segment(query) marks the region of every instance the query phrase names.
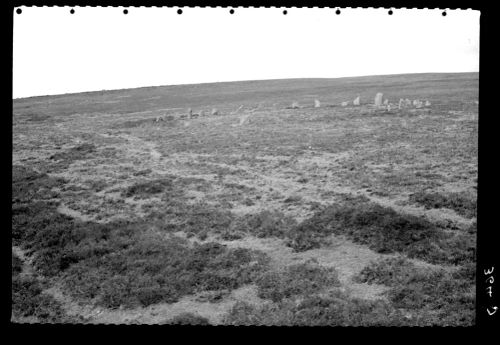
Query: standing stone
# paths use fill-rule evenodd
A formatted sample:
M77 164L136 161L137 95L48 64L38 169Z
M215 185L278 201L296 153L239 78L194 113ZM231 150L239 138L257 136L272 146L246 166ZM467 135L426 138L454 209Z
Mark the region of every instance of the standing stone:
M414 100L413 102L413 106L417 107L417 106L419 102L419 100Z
M321 105L320 101L316 99L315 98L314 105L315 108L319 108Z
M251 114L246 114L248 115L244 115L240 117L239 127L240 126L241 126L246 123L250 115Z
M360 96L359 96L353 101L353 105L358 106L360 105Z
M299 108L299 103L297 102L293 102L292 104L292 108L295 109Z
M425 106L427 107L431 106L431 102L427 100L426 99Z
M192 109L190 108L188 108L188 116L191 117L192 115Z
M383 93L377 93L375 97L374 102L375 106L381 106L382 104Z
M398 105L398 109L402 109L404 105L404 100L402 99L400 99Z
M212 116L217 115L218 115L218 111L215 107L213 110L212 108L211 114Z

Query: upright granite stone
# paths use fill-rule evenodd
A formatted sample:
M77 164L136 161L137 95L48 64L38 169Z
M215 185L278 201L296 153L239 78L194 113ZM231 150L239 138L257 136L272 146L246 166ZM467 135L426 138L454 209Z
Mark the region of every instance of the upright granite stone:
M403 99L400 99L398 105L398 109L402 109L404 107L405 103Z

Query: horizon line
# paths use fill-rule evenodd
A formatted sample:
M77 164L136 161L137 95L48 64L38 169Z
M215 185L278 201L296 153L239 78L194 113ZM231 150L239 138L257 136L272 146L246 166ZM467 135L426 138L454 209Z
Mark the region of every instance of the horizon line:
M236 80L226 81L220 81L196 83L187 83L171 84L153 85L124 88L112 89L103 89L72 92L53 94L37 95L18 97L13 97L12 100L20 100L24 99L48 97L59 96L65 96L89 93L107 92L142 89L176 86L187 86L200 85L213 84L236 83L250 82L267 81L292 80L339 79L375 77L395 76L402 75L413 75L436 74L466 74L479 73L479 71L470 71L468 72L428 72L406 73L377 74L371 75L352 76L334 77L305 77L283 78L257 79Z

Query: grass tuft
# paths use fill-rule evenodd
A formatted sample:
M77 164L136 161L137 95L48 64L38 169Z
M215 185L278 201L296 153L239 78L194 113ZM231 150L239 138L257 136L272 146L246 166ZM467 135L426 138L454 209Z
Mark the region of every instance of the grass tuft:
M463 266L451 273L442 269L434 270L419 268L405 258L392 258L373 263L362 270L355 280L361 282L382 284L392 287L388 292L388 296L395 308L405 309L414 315L421 322L428 324L435 324L451 326L469 326L473 324L475 316L475 265L470 263Z
M315 213L311 218L307 219L291 230L288 234L288 244L296 251L303 251L320 247L324 243L327 236L332 234L345 236L356 243L362 244L379 253L401 253L436 264L462 264L474 260L475 237L472 231L451 234L445 232L429 221L424 218L406 214L401 214L388 207L384 207L374 203L353 201L340 205L332 205Z
M22 204L31 202L36 199L45 200L55 198L58 196L58 192L53 189L62 187L67 181L61 178L53 178L44 173L38 173L33 170L23 166L17 165L12 166L12 204Z
M232 229L236 231L240 231L251 234L257 237L272 237L285 238L287 235L289 230L296 225L296 221L291 217L284 215L282 212L265 210L255 214L246 215L234 222Z
M96 303L108 308L143 306L161 302L175 302L182 296L202 291L214 291L239 288L241 285L253 282L267 269L268 258L262 253L245 249L230 249L218 243L210 243L190 245L184 240L157 229L153 223L141 222L118 221L102 224L78 221L57 212L56 203L37 201L26 205L14 203L12 213L12 228L14 244L19 245L32 256L34 267L46 277L60 279L67 293L75 297ZM214 224L199 222L199 218L187 219L192 229L203 230L200 226L219 225L221 220L205 209L203 216L209 214L212 220L219 222Z
M43 293L43 289L40 284L35 278L29 277L22 277L18 275L12 276L12 315L14 319L33 317L39 322L64 322L71 321L66 316L62 306L52 297Z
M229 210L225 210L202 203L190 205L180 202L169 202L167 199L167 204L158 217L164 221L162 229L166 231L173 232L181 231L187 234L196 235L197 238L204 240L211 234L218 234L228 239L234 236L238 237L236 230L232 232L231 227L234 217Z
M293 232L292 239L310 236L313 244L309 247L315 247L314 243L319 243L320 239L331 234L346 235L355 242L367 245L372 249L381 253L401 252L414 243L427 239L438 239L441 235L434 225L422 218L410 215L402 215L390 208L371 203L333 205L316 213L310 218L298 225ZM293 248L300 251L300 248Z
M160 302L171 303L176 302L183 296L203 291L215 291L238 288L255 280L267 266L267 258L259 253L244 249L229 249L217 243L209 243L188 247L182 239L172 237L167 243L154 239L139 239L129 248L98 257L88 259L72 266L66 271L65 278L67 290L84 299L97 299L97 303L108 308L146 306Z
M168 324L177 325L210 325L210 323L208 319L204 317L190 313L183 313L173 318L171 321L167 322Z
M257 283L259 297L265 299L270 299L275 302L288 298L300 296L304 297L324 290L328 288L340 286L337 273L333 268L326 268L322 267L315 262L308 261L308 262L290 266L279 272L267 272L261 277Z
M389 303L381 300L373 301L354 299L338 291L326 297L314 296L308 297L298 303L290 300L285 300L281 302L256 307L243 302L236 303L225 318L225 323L231 325L255 325L280 326L400 326L406 324L401 312L391 307Z
M147 198L153 195L159 194L165 191L172 192L177 190L173 182L174 178L170 177L170 178L159 179L150 181L142 182L137 183L129 187L121 193L123 197L131 197L133 196L141 198Z
M22 261L18 256L13 253L12 254L12 274L15 275L16 275L21 273L23 269L23 263Z
M410 195L409 201L423 206L427 209L436 209L445 208L453 210L458 214L464 217L469 218L476 217L477 207L477 201L471 198L471 196L464 192L458 193L450 193L446 194L418 192Z
M66 165L70 164L74 161L86 159L92 153L96 152L96 145L88 143L85 143L80 145L73 147L65 151L56 153L49 157L49 160L60 161Z
M36 275L26 274L22 275L23 269L23 261L17 256L12 253L12 283L11 287L12 309L12 321L18 321L27 318L37 322L77 322L78 318L68 316L60 303L51 296L45 293L41 283Z

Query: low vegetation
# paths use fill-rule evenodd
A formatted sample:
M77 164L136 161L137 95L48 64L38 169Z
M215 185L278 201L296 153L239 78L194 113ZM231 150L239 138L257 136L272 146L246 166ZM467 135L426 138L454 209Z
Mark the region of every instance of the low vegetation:
M51 199L58 196L58 192L53 189L62 187L67 182L63 179L50 177L44 173L39 173L31 169L29 169L23 166L15 165L12 168L12 204L21 204L30 202L37 199Z
M45 293L42 284L36 275L22 274L23 270L23 261L13 253L12 258L12 284L11 288L12 300L12 321L37 322L75 322L78 318L71 317L66 314L60 303L56 301L53 297Z
M266 257L258 253L245 249L229 249L217 243L208 243L189 247L182 239L170 238L168 242L153 238L147 239L136 240L128 248L101 256L91 257L71 266L64 274L67 290L77 296L88 300L95 299L98 304L109 308L145 306L161 302L172 303L177 301L183 296L203 291L213 291L229 289L235 289L256 279L266 267Z
M191 205L185 203L181 201L172 201L166 200L165 206L160 214L154 212L151 217L156 217L164 222L161 228L166 231L173 232L182 231L190 237L195 236L202 240L206 239L209 234L215 234L223 237L232 236L232 234L229 230L234 218L230 211L226 210L203 203Z
M114 128L119 129L127 129L140 127L147 126L160 126L158 125L164 126L168 125L170 126L177 125L177 120L176 116L172 115L161 116L159 121L156 121L157 117L132 120L125 121L114 126Z
M409 201L423 206L427 209L440 208L445 208L453 210L458 214L464 217L469 218L476 217L477 207L477 201L465 192L447 193L449 194L434 193L418 192L410 195Z
M225 319L226 324L236 325L337 326L468 326L474 325L475 311L475 264L467 264L451 272L440 269L435 270L417 267L407 259L400 257L388 259L367 266L354 280L358 282L383 284L392 287L387 293L388 301L381 299L373 301L353 298L337 289L331 289L326 293L319 294L319 289L304 289L305 294L296 294L300 299L281 298L278 293L272 303L256 306L243 302L236 303Z
M172 193L175 189L179 193L177 189L174 184L174 176L165 178L149 181L135 183L122 192L122 197L130 197L147 198L164 192L168 192Z
M151 124L157 119L155 118L147 118L143 119L131 120L125 121L116 125L115 128L119 128L123 129L130 128L139 127L146 124Z
M411 257L428 261L432 263L439 263L460 264L472 260L472 250L475 246L475 236L468 233L451 234L445 232L432 223L421 217L405 214L400 214L392 209L368 202L354 203L339 205L335 204L319 211L290 231L289 238L289 245L297 251L303 251L319 247L329 234L345 235L354 242L365 245L379 253L404 253Z
M14 204L12 216L13 238L14 244L22 246L32 255L34 267L47 277L56 277L61 279L69 294L111 308L122 306L131 307L141 305L145 306L160 302L174 302L185 295L201 291L232 289L254 281L267 266L267 257L260 253L245 249L229 249L222 245L215 243L196 244L192 247L184 240L159 230L154 233L154 224L142 222L117 221L104 224L77 221L70 217L58 213L54 202L38 201L26 205ZM200 225L195 221L192 226Z
M31 122L43 122L48 120L52 117L50 115L39 113L28 112L27 114L24 114L26 121Z
M180 325L203 325L220 322L235 325L406 326L471 326L474 322L476 224L466 227L476 216L475 183L477 175L477 74L417 75L328 80L314 79L208 84L91 93L14 100L13 108L12 235L14 254L12 258L12 321L17 322L72 322L74 312L86 318L75 322L124 321L134 323L141 321ZM373 97L380 90L393 102L400 98L430 99L433 106L425 109L372 109ZM187 121L188 107L198 111L216 107L228 116L209 116ZM335 270L346 274L357 266L362 271L355 281L339 279ZM366 248L397 259L376 261L363 269L362 261L378 256ZM335 253L363 248L361 253L333 263ZM340 102L351 101L359 94L362 103L359 107L340 107ZM238 247L275 251L271 262L263 252ZM294 101L301 105L302 111L284 109ZM379 199L397 209L370 202ZM320 108L312 108L316 97L322 103ZM246 121L235 114L244 108ZM403 210L426 214L414 217ZM380 300L357 299L358 294ZM153 306L179 301L173 306Z
M183 313L173 318L171 321L167 322L168 324L177 325L210 325L209 321L207 318L197 315L190 313Z
M52 297L43 293L43 290L37 280L30 277L22 277L18 275L12 276L12 316L14 320L22 320L22 318L31 318L31 321L36 322L61 322L68 321L65 316L65 313L60 304Z
M306 250L315 247L321 238L331 234L345 234L355 242L368 245L372 249L381 253L401 252L413 243L427 239L435 240L442 236L433 224L422 218L410 215L402 215L390 208L384 207L377 204L366 202L367 203L333 205L321 210L295 228L292 245L298 250Z
M337 273L334 269L325 268L314 262L310 262L292 265L287 267L279 272L270 271L264 274L257 282L258 288L258 294L260 298L266 299L270 299L275 302L278 302L288 298L306 297L314 293L318 293L327 289L340 286Z
M473 262L475 261L476 235L475 233L461 231L454 233L445 233L441 239L434 241L427 239L415 243L407 248L404 252L411 258L418 258L434 264L457 265L461 265Z
M400 326L408 324L400 311L396 310L388 303L381 300L373 301L354 299L339 291L335 291L328 296L315 296L307 297L299 302L289 300L257 307L244 302L240 302L234 305L224 321L228 324L233 325L302 326Z
M195 205L173 204L165 209L163 216L169 217L171 223L166 227L174 231L183 231L190 236L194 235L203 240L210 234L218 234L223 239L232 240L244 237L248 234L258 237L274 237L286 240L287 245L300 252L320 247L326 243L329 235L344 235L356 243L363 244L380 253L401 253L436 264L453 264L457 265L469 262L474 259L474 249L476 245L475 230L465 231L447 232L422 217L399 213L390 208L373 203L362 197L345 197L342 204L334 204L328 207L320 207L313 216L298 224L293 218L285 215L281 212L267 210L237 218L229 212L201 204Z
M63 151L62 152L58 152L50 156L49 159L52 161L50 165L50 169L57 171L64 170L68 168L73 162L86 159L91 155L97 151L95 144L84 143L79 145Z
M12 262L11 260L12 274L13 276L18 274L22 272L23 268L23 263L21 259L16 255L13 252L12 254Z
M56 212L48 206L40 203L29 207L19 208L14 211L14 233L17 240L32 252L35 267L48 277L61 276L69 293L80 298L94 300L97 304L108 307L148 305L160 302L174 302L184 295L200 291L236 288L254 280L256 274L265 268L267 260L264 256L246 249L229 249L214 242L190 247L182 239L161 235L151 236L148 224L141 223L119 222L100 224L89 222L76 222L72 219Z
M356 279L359 282L383 284L391 287L387 294L394 307L408 311L418 323L452 326L469 326L474 323L475 315L475 263L469 263L451 272L440 269L419 268L403 257L387 259L379 262L373 263L362 270Z
M296 221L292 217L286 216L281 212L265 210L258 213L245 215L234 222L232 228L237 231L242 231L257 237L272 237L285 238L291 228L292 228L296 225Z

